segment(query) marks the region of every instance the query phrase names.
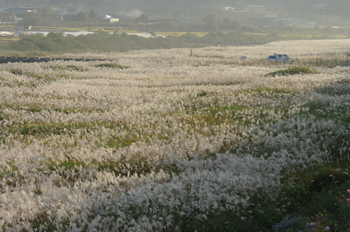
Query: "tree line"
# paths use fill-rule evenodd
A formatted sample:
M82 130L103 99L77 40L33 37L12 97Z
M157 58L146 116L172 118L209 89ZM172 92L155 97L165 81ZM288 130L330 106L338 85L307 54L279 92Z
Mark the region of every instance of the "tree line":
M62 33L51 32L47 36L41 35L20 36L20 40L9 43L7 47L8 50L27 52L30 51L43 51L51 53L78 52L106 52L110 51L119 52L124 52L132 50L149 49L185 48L186 47L201 47L211 45L224 44L259 44L277 40L279 38L268 36L247 35L239 31L227 33L217 32L211 32L202 37L200 37L192 33L188 33L181 36L173 36L149 38L145 38L135 35L129 35L125 33L116 33L99 32L87 35L71 36L66 36Z

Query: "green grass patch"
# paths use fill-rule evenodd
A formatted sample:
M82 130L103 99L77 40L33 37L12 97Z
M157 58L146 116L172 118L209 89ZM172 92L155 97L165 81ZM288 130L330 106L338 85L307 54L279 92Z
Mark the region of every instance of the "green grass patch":
M4 129L3 132L22 135L27 136L43 137L51 135L51 134L56 135L64 135L62 134L70 135L74 133L74 130L83 128L87 128L87 129L91 128L96 125L90 125L87 123L75 123L63 124L51 123L53 124L45 123L31 123L29 124L19 125L9 128L5 131Z
M138 139L131 137L120 137L114 136L106 140L106 146L109 147L117 149L124 147L130 146L133 143L138 141Z
M193 125L199 122L209 126L213 126L220 125L224 123L230 123L242 125L249 125L252 121L257 119L250 118L246 118L242 117L243 114L238 113L247 110L253 110L251 111L258 110L254 106L248 107L250 106L234 105L220 105L220 103L208 103L201 100L188 105L184 105L185 110L187 115L191 115L191 117L186 117L182 119L182 120L191 125ZM265 116L262 110L263 109L259 109L260 113L257 114L259 118L265 120ZM198 93L198 97L206 96L206 92L202 92Z
M58 65L56 66L48 66L48 68L51 68L53 70L66 70L70 71L83 72L89 71L89 69L87 68L75 65L60 66Z
M225 122L240 122L242 123L240 119L236 118L235 116L238 111L241 111L248 108L249 107L239 106L225 106L221 107L210 107L205 110L205 112L198 114L193 115L193 119L201 121L208 125L219 125Z
M2 109L1 108L0 106L0 121L2 121L8 118L4 113Z
M63 126L42 124L43 125L27 125L22 127L19 132L22 135L30 135L34 136L50 134L55 134L57 135L66 133L65 128L67 126L61 125Z
M128 159L123 158L117 161L107 161L89 164L83 162L78 160L69 159L64 161L57 161L46 164L46 167L51 170L60 170L64 167L64 170L72 170L79 171L80 168L90 168L95 167L100 172L113 172L117 176L124 176L137 174L138 176L143 175L150 174L153 170L156 174L162 170L171 175L177 175L182 172L181 168L174 164L164 164L161 162L154 164L148 161L146 157L140 157L136 156L132 159ZM76 180L76 177L75 177L69 181L73 182ZM45 171L43 168L41 171Z
M26 85L32 87L37 87L37 85L43 82L52 82L57 80L59 78L54 77L51 75L38 75L37 73L27 72L26 72L21 69L17 68L12 68L14 69L7 70L11 73L15 75L24 75L31 78L36 79L34 80L30 80L30 81L26 83L17 81L13 82L9 82L5 83L5 85L10 87L15 86L22 86ZM77 66L66 66L68 67L62 68L64 67L56 68L59 69L63 70L66 68L66 70L82 71L87 71L87 69L85 70L81 67ZM1 76L0 79L1 81Z
M71 135L75 133L74 131L78 129L84 129L88 131L93 131L99 128L103 127L108 128L110 127L115 128L121 124L115 123L111 123L109 126L108 121L104 123L91 124L87 123L78 123L60 124L54 123L50 124L46 123L33 123L21 125L14 126L7 128L2 131L4 135L9 134L17 134L23 136L34 136L40 138L46 137L50 135ZM135 132L136 133L130 133L130 135L125 137L117 136L111 136L105 139L101 139L95 142L97 146L102 146L117 149L130 146L133 143L140 141L139 135ZM33 108L29 112L40 112L40 109ZM68 114L72 112L69 110L64 110L61 112Z
M348 162L340 167L335 164L321 164L317 166L296 172L287 177L282 178L280 187L274 190L276 194L275 196L268 195L260 190L250 196L248 208L243 207L239 216L229 210L220 212L212 212L207 215L207 220L200 222L194 218L187 218L185 223L180 225L184 231L191 231L191 228L198 228L202 231L271 231L277 232L310 231L310 223L313 222L315 231L329 231L323 229L328 225L331 229L330 231L349 231L350 227L350 204L346 199L350 197L346 192L350 185L350 179L348 174L350 166Z
M143 175L150 174L153 170L156 174L162 170L167 173L171 175L177 175L184 171L175 164L165 164L161 162L153 163L149 162L146 157L135 157L132 159L127 160L124 158L116 162L106 162L98 163L98 171L108 171L112 172L116 174L116 176L121 175L121 176L132 175L137 174L138 176Z
M34 113L37 112L41 112L42 110L40 107L36 106L30 106L27 110L30 112Z
M23 70L16 68L12 69L10 69L9 72L15 75L24 75L24 74Z
M303 74L301 75L310 74L314 74L319 73L315 71L310 69L311 68L299 67L292 67L294 68L289 68L284 70L280 70L266 74L266 75L263 76L266 77L272 76L270 77L281 76L298 75Z
M18 167L15 166L12 161L8 161L10 162L6 162L8 166L6 168L4 165L0 165L0 178L2 178L7 175L10 175L12 172L17 171L18 171Z
M187 114L191 114L202 112L209 112L213 114L220 112L232 111L236 111L246 109L248 108L244 106L238 106L220 105L220 103L214 102L207 102L204 100L200 100L198 101L194 101L189 104L183 105L185 109ZM208 96L209 93L205 92L206 91L202 91L197 94L198 99L199 98Z
M61 168L63 167L67 170L77 169L75 168L80 167L84 167L88 166L84 163L80 161L72 160L65 160L67 161L63 161L56 163L58 162L54 162L50 163L47 165L50 170L57 170L57 168Z
M35 73L26 73L25 75L29 77L31 77L39 81L41 82L39 83L50 83L56 81L58 78L53 75L39 75Z
M283 180L278 198L287 207L285 208L286 214L293 214L305 219L309 222L314 222L316 227L323 229L327 226L331 227L331 231L349 231L350 227L350 205L346 200L350 195L345 192L350 186L350 179L349 175L350 163L346 162L340 166L334 163L327 163L323 164L297 172ZM318 231L325 231L323 230L315 230Z
M101 68L105 68L120 69L126 69L130 68L129 66L125 66L118 64L108 63L105 63L101 64L95 65L95 67Z

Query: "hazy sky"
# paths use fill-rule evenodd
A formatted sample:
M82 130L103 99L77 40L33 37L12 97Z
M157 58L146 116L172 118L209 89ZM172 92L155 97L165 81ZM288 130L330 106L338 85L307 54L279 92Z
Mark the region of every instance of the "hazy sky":
M298 15L299 17L310 18L316 15L339 15L346 18L350 17L348 13L350 9L350 0L0 0L2 6L7 5L16 6L14 5L30 6L38 4L47 5L55 5L64 10L71 8L77 9L79 11L89 11L93 10L99 14L112 14L117 16L126 15L136 17L142 13L149 14L160 14L169 17L179 17L182 15L196 15L210 13L220 14L222 7L227 6L233 7L237 11L242 11L246 10L246 6L251 4L256 5L262 5L266 6L265 12L270 14L287 15ZM315 7L314 4L326 4L322 6Z

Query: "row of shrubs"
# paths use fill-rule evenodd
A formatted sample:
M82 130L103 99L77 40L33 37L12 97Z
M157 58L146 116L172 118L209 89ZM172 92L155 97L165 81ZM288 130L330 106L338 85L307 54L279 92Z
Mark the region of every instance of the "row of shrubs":
M104 32L100 32L92 34L73 37L74 36L65 36L61 33L50 33L46 36L42 35L21 36L20 40L9 43L7 49L17 51L44 51L52 53L71 52L81 52L85 51L98 52L104 52L108 51L123 52L131 50L148 49L173 48L188 47L199 47L216 44L259 44L269 42L275 40L276 38L265 36L247 35L238 31L225 34L220 32L216 33L209 33L203 37L199 37L194 34L190 33L180 36L157 37L151 39L133 35L115 33L111 34Z

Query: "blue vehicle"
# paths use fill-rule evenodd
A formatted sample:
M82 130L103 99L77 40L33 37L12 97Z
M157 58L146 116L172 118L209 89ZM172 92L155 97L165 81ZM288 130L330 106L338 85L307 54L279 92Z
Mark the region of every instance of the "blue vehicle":
M268 56L265 60L268 61L283 62L287 62L291 61L291 60L287 54L276 54L276 53L273 55Z

